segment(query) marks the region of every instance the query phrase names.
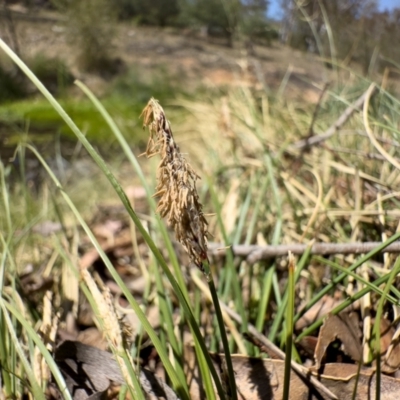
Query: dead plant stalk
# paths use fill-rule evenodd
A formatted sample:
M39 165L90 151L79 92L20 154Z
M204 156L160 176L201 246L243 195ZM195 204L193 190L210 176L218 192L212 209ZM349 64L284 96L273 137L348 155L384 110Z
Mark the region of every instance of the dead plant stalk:
M157 171L157 184L155 196L160 197L156 211L163 217L167 217L167 223L174 229L177 240L181 243L189 255L191 261L206 275L211 294L220 331L221 338L226 358L227 372L223 379L225 386L225 396L231 400L237 400L237 391L231 356L218 296L210 271L207 253L207 222L203 214L196 187L196 182L199 177L182 155L174 140L169 122L166 118L164 111L156 100L152 97L143 111L144 125L149 128L150 136L145 154L150 157L160 153L161 159Z
M166 217L168 225L173 228L177 239L189 254L190 260L204 273L203 261L208 261L207 252L207 222L203 214L196 187L196 182L199 177L182 155L174 139L169 121L167 120L163 109L153 97L148 103L142 113L144 125L149 128L150 136L145 154L149 158L159 154L161 158L157 171L157 184L155 197L159 197L157 211L162 218Z

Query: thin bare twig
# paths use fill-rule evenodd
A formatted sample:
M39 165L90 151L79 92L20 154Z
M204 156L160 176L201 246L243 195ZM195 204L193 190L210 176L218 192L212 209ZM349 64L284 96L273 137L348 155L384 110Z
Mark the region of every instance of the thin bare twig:
M318 114L321 107L322 101L325 94L328 88L330 83L326 82L328 83L325 83L323 88L321 92L316 106L313 113L312 118L308 132L306 136L305 140L310 139L313 135L314 137L314 126L317 119Z
M322 142L326 140L335 134L338 129L345 123L356 110L361 108L365 101L368 91L361 95L354 104L349 105L336 121L322 134L313 136L305 139L300 140L289 146L289 150L300 150L317 144Z
M386 158L380 154L374 153L369 153L346 148L338 147L332 147L327 145L323 145L325 149L332 152L333 153L344 153L349 154L363 158L372 159L370 160L386 161Z
M269 245L265 246L251 245L236 245L229 248L235 256L245 257L247 262L251 265L261 260L273 258L279 256L286 256L290 250L295 255L300 255L305 252L309 245L295 243L286 245ZM381 242L361 242L359 243L313 243L311 250L311 254L323 255L340 254L366 254L382 244ZM214 243L209 243L209 249L210 255L218 256L225 255L227 249L222 244ZM387 253L400 253L400 242L395 242L383 249L382 252Z

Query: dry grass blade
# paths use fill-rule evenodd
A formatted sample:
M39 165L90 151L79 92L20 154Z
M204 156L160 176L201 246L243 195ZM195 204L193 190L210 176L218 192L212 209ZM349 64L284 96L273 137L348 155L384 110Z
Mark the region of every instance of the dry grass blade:
M365 102L370 93L367 91L362 94L354 103L349 105L336 121L322 134L313 136L308 138L299 140L291 146L294 149L303 149L309 146L315 145L320 143L326 140L335 134L340 127L350 118L352 114L360 108Z
M204 272L203 262L208 261L207 254L207 222L203 214L196 187L196 182L199 177L182 155L174 140L170 124L166 117L163 109L156 100L152 98L143 111L144 125L149 128L150 134L146 152L148 158L160 153L161 158L157 173L157 186L155 196L159 197L157 211L162 217L166 217L170 227L174 229L177 239L183 246L189 255L191 261Z
M119 317L114 306L109 289L104 285L99 276L97 276L97 284L91 274L85 269L81 269L81 277L86 284L93 297L98 309L97 317L97 321L100 329L104 334L109 344L116 356L116 360L120 368L125 381L131 388L134 388L133 379L128 370L122 355L125 354L133 367L134 363L128 351L127 351L130 333L129 329Z
M363 109L363 115L364 125L369 138L370 138L371 142L374 146L388 162L398 169L400 169L400 163L393 157L383 148L375 137L369 123L368 116L368 112L370 100L372 95L376 89L375 83L372 83L366 93L366 97Z
M52 352L52 345L56 340L56 336L60 315L59 311L52 319L53 305L52 303L53 299L53 293L47 290L43 298L43 309L42 322L40 328L45 343L48 350ZM34 352L35 356L35 373L38 382L48 382L50 379L50 370L43 355L40 350L36 345Z

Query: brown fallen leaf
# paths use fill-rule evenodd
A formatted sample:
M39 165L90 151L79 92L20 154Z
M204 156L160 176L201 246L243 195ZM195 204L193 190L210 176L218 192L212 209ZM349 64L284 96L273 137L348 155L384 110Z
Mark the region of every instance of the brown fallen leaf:
M238 391L238 397L242 400L281 400L283 395L284 367L284 361L280 360L264 359L233 355L232 359ZM323 374L318 375L314 372L310 372L311 375L318 377L322 384L341 400L352 399L354 387L357 383L355 400L375 400L375 389L376 379L374 369L362 369L357 382L357 365L336 363L325 365ZM328 397L319 393L292 370L289 396L290 400L324 400ZM398 400L398 393L400 393L400 380L383 375L381 375L381 400ZM198 373L196 371L196 378L191 381L190 390L191 400L204 400L204 395L199 384ZM212 355L213 360L218 372L221 367L221 360L224 361L224 355Z
M316 347L318 340L318 338L313 336L306 336L302 338L298 343L301 347L307 354L310 357L314 357L314 355Z
M102 333L95 327L90 327L86 329L79 332L76 339L77 341L90 346L95 347L101 350L107 350L108 348L108 344Z
M79 332L79 333L61 329L58 329L57 333L58 337L62 342L67 341L77 341L83 344L91 346L103 350L108 350L108 345L107 341L102 333L95 327L90 327Z
M74 400L78 399L101 398L92 396L99 396L108 389L111 383L122 384L123 380L117 364L112 354L78 342L66 341L57 348L55 355L55 359L66 379L68 388L74 395ZM284 361L247 357L240 355L233 355L232 359L237 383L239 400L281 400L283 395ZM325 365L323 374L318 374L310 371L310 375L318 377L322 384L326 387L340 399L351 399L356 384L357 384L355 400L373 400L375 396L375 389L376 379L374 369L361 369L357 382L358 365L336 363ZM163 399L172 400L178 399L171 389L149 371L142 369L139 380L150 399ZM328 398L318 392L305 380L292 371L289 400L323 400ZM186 364L191 364L192 378L190 382L190 394L192 400L200 400L205 399L198 371L194 361L193 350L187 349L186 353L189 357ZM381 379L381 400L397 400L400 392L400 380L382 374ZM225 362L223 355L213 354L212 359L217 371L221 371Z
M119 235L111 242L106 242L100 244L104 252L108 253L120 247L132 246L132 239L130 229L126 229L121 231ZM95 248L93 248L86 252L80 259L80 268L85 269L89 268L94 262L98 260L100 256Z
M329 315L325 320L320 330L317 343L315 350L314 357L316 363L315 367L318 371L321 366L322 359L330 343L338 339L342 342L343 351L351 357L355 361L360 361L362 354L362 348L361 341L362 333L359 324L358 314L351 312L349 313L345 312L338 315Z
M112 383L117 384L125 384L118 365L112 354L94 347L86 345L76 341L65 341L58 346L55 352L55 360L65 378L68 390L73 395L73 400L102 399ZM144 369L140 369L139 379L142 389L147 395L146 399L153 400L161 399L168 400L178 400L176 394L159 378L150 371Z
M384 318L383 317L380 324L381 338L380 345L382 356L381 367L383 372L391 374L399 370L400 366L400 344L399 329L395 330L390 321Z
M325 295L313 306L296 322L295 327L296 330L299 331L309 326L318 319L328 314L339 304L340 304L341 300L332 297L327 295Z

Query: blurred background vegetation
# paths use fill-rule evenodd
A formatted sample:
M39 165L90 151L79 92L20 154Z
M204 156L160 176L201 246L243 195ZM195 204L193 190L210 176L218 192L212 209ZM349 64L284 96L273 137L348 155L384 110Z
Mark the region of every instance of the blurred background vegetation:
M282 20L268 19L269 1L265 0L67 0L3 0L0 11L0 35L16 51L51 92L60 98L64 107L83 125L87 127L87 134L93 140L110 145L108 132L92 105L78 91L72 84L76 78L84 80L118 118L124 132L131 132L138 124L137 116L150 96L154 96L164 103L178 97L193 98L216 91L220 96L233 80L226 77L212 87L204 83L209 74L204 69L212 65L214 78L223 71L234 71L234 64L254 78L251 83L253 90L259 83L273 97L277 90L282 92L289 78L303 90L304 81L316 81L307 73L316 69L316 62L324 66L325 71L318 71L320 85L336 80L334 85L346 85L344 81L328 75L331 70L350 70L371 79L380 74L397 80L400 61L400 9L384 12L379 11L377 2L370 0L281 0ZM48 104L39 97L29 81L4 56L0 54L0 130L3 134L2 146L11 148L25 133L38 133L35 138L46 132L57 132L57 137L66 138L71 135ZM297 49L304 54L301 74L296 72L297 67L289 48ZM273 50L286 54L286 58L276 62L274 66L267 63L274 60ZM143 138L135 134L136 143L144 143ZM232 57L229 65L224 60L225 56ZM187 47L188 53L182 54L182 47ZM178 51L181 58L174 57Z
M22 1L4 0L2 17L10 19L12 12L6 7L21 3L33 13L37 13L41 10L57 10L65 17L69 37L87 58L83 63L83 67L92 68L99 62L108 58L115 21L133 21L139 25L164 27L168 26L201 30L211 36L215 35L226 36L230 41L234 38L259 38L267 40L276 39L295 48L327 56L335 56L340 61L354 61L362 63L366 72L372 59L377 63L373 66L381 70L388 64L395 65L400 53L397 44L400 38L400 9L382 12L378 10L378 0L310 0L306 1L292 0L280 0L283 11L282 21L272 21L267 18L269 0L225 0L221 1L205 0L88 0L84 2L76 0L28 0ZM338 48L332 48L332 39Z
M326 242L383 241L398 230L400 181L398 171L400 41L400 8L381 13L375 0L281 0L283 14L279 21L268 18L269 1L264 0L4 0L0 4L0 35L53 94L70 117L105 159L125 189L139 205L144 199L137 194L138 174L127 161L132 153L139 155L145 151L148 133L143 131L140 113L151 96L159 100L172 124L177 143L203 178L198 184L205 212L211 214L209 228L213 241L226 245L307 243L311 240ZM0 230L9 232L17 267L50 265L51 244L47 254L30 229L40 221L75 221L67 209L58 207L59 189L50 184L38 160L22 144L33 143L46 160L86 219L107 218L104 205L120 205L119 200L72 132L34 86L4 54L0 52L0 159L3 193L10 192L10 200L3 194L3 208L8 210L0 220ZM214 262L224 302L235 301L241 314L284 348L282 339L287 271L285 260L264 260L251 269L243 259L237 260L228 252L227 257ZM335 275L319 258L307 265L304 257L304 270L299 278L301 288L296 292L297 314L303 313L300 302L307 303ZM129 144L131 150L123 149L98 110L75 84L75 80L82 81L100 100ZM156 159L143 162L144 157L139 159L146 175L146 184L154 188ZM360 107L342 119L343 113L367 91L371 87L363 115ZM388 269L390 257L373 259L371 280L380 275L382 261ZM318 145L299 147L295 145L317 135L326 136ZM346 290L338 289L343 300L361 288L351 283ZM198 315L209 305L196 294ZM340 265L351 265L355 257L343 258L332 258ZM218 339L210 334L211 350L218 351ZM115 207L115 220L119 219L120 208Z
M303 51L317 54L326 59L332 68L332 62L349 66L355 63L361 65L364 75L376 71L383 72L386 67L398 67L400 56L400 9L394 9L390 12L379 12L377 1L371 0L301 0L280 0L283 11L282 21L274 21L267 18L269 2L265 0L225 0L221 1L205 0L88 0L83 2L76 0L4 0L0 16L3 23L2 35L12 46L17 53L26 52L19 42L18 25L20 20L46 20L43 12L59 12L59 22L65 31L66 41L77 50L75 62L81 70L100 74L111 77L124 71L121 59L116 58L113 49L118 33L116 27L121 22L128 22L136 26L168 27L182 30L186 34L198 35L210 39L214 38L230 47L239 42L249 47L256 43L270 46L273 40ZM60 87L71 84L71 76L64 64L69 54L59 54L57 58L49 61L36 54L30 65L55 91L54 82ZM17 72L12 73L1 62L0 67L1 101L22 97L29 93ZM50 18L57 19L53 13Z

